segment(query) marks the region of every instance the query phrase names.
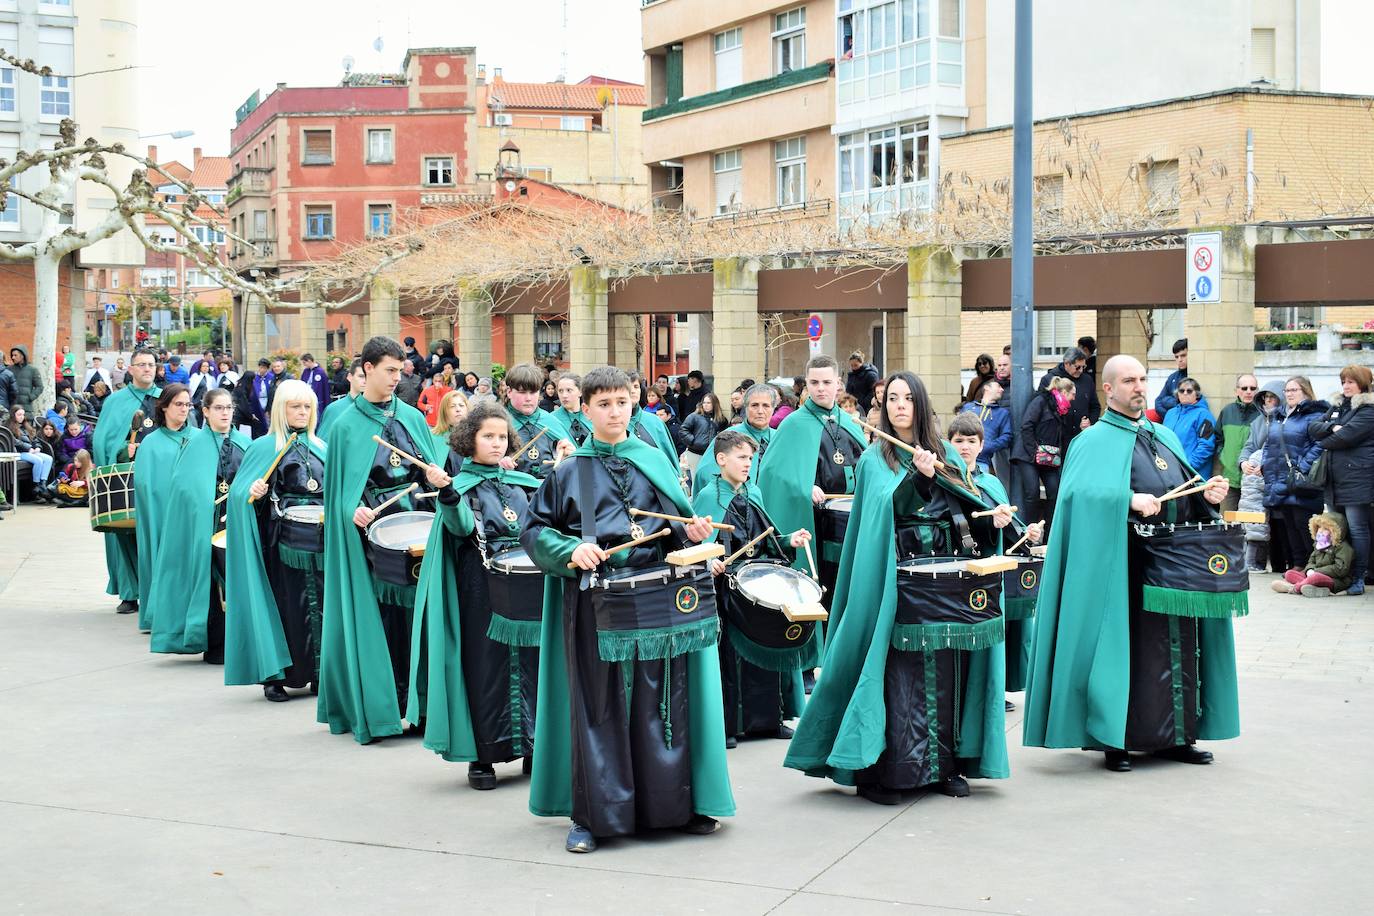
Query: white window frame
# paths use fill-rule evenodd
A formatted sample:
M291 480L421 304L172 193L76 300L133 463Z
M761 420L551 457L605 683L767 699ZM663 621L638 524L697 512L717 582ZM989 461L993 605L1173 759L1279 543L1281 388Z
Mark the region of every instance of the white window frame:
M1076 337L1074 333L1074 312L1070 310L1036 309L1035 314L1036 323L1035 330L1036 358L1061 357L1065 351L1076 343Z
M837 138L837 189L842 219L859 219L871 223L878 223L901 212L924 209L929 206L932 190L929 121L919 120L876 129L845 134ZM874 176L874 156L881 158L881 175Z
M6 206L4 211L0 211L0 226L16 230L20 227L22 210L22 198L10 192L6 199ZM13 153L6 154L5 158L13 160Z
M807 197L806 160L806 137L802 135L781 140L774 141L776 204L781 207L805 204Z
M12 119L17 119L17 86L16 71L14 67L0 66L0 117Z
M366 164L393 164L395 160L395 145L394 128L388 127L365 127ZM375 137L385 137L385 150L379 151L374 149L374 141Z
M560 117L560 130L571 131L586 131L586 122L587 120L585 116L570 116L566 115Z
M365 209L366 224L364 228L366 237L371 238L383 238L391 235L395 229L395 208L394 203L385 201L367 202ZM385 224L384 231L376 232L376 221L374 217L384 212L385 216L384 222Z
M742 206L742 148L735 148L716 152L713 156L713 188L715 197L714 215L722 215L739 211Z
M424 187L451 187L456 185L456 157L449 155L427 155L422 158L421 181ZM449 181L431 181L431 172L436 169L440 171L440 177L445 166L438 163L446 162L449 175Z
M743 84L743 30L740 26L712 34L714 54L714 90L722 90L731 88Z
M799 7L788 11L774 15L774 31L772 32L774 75L804 68L806 64L805 31L805 7Z
M71 117L73 105L71 77L50 75L40 77L40 120L51 121Z

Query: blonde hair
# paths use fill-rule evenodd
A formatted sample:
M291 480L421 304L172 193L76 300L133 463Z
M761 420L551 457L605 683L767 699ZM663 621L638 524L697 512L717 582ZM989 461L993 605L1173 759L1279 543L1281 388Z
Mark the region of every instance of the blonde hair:
M280 383L275 392L271 409L270 428L275 437L278 450L284 448L289 434L289 425L286 419L286 406L292 402L308 403L310 408L306 429L306 438L319 445L325 444L315 435L318 408L316 396L312 388L306 383L296 379L289 379Z
M451 402L455 400L461 400L465 407L470 407L469 400L463 392L456 389L449 391L442 396L436 410L436 421L433 427L433 433L437 435L447 435L454 426L449 423L448 416Z
M1076 390L1076 385L1073 379L1060 376L1052 377L1048 388L1062 392L1066 392L1070 390Z

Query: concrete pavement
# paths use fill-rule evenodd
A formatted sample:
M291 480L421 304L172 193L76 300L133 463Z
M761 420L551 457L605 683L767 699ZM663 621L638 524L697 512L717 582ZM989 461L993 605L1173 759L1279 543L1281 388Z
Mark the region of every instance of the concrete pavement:
M408 737L362 747L315 724L311 697L270 705L256 688L225 688L219 671L194 658L151 655L132 618L116 616L104 589L103 553L83 511L24 506L0 526L0 911L31 913L202 913L389 912L845 914L892 913L1350 913L1367 911L1374 884L1365 849L1374 812L1370 712L1374 699L1374 598L1310 600L1273 595L1267 577L1255 576L1251 616L1237 623L1244 735L1212 746L1219 759L1211 768L1144 761L1130 774L1106 773L1097 754L1021 748L1018 712L1008 717L1013 778L975 784L971 799L920 796L898 808L878 808L824 782L781 768L782 742L746 741L728 756L740 814L712 838L667 835L607 843L591 857L562 851L566 821L531 817L518 765L500 766L501 787L485 794L466 789L464 765L446 764Z

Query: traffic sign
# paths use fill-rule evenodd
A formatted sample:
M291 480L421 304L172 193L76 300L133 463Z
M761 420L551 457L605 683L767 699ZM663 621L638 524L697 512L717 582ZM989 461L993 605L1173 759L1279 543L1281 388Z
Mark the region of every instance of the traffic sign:
M814 342L819 340L823 334L824 325L820 315L814 313L809 316L807 324L807 333L810 340Z
M104 306L104 315L107 317L112 317L116 315L117 307L115 303L106 303Z
M1190 303L1211 303L1220 302L1221 242L1221 232L1210 231L1189 233L1187 240L1186 289L1186 301Z

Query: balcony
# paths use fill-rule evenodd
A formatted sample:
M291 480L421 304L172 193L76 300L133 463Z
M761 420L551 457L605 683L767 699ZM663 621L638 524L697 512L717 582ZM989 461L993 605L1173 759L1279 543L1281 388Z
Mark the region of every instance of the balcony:
M729 88L686 98L645 110L642 115L642 122L647 123L672 116L728 103L826 79L832 74L833 61L825 60L811 66L785 72L771 77L742 84Z
M272 168L244 167L230 176L227 182L226 204L231 204L243 196L267 196L272 191Z
M253 268L268 269L277 267L276 240L268 237L251 237L248 245L231 239L229 247L229 258L231 266L237 271Z

